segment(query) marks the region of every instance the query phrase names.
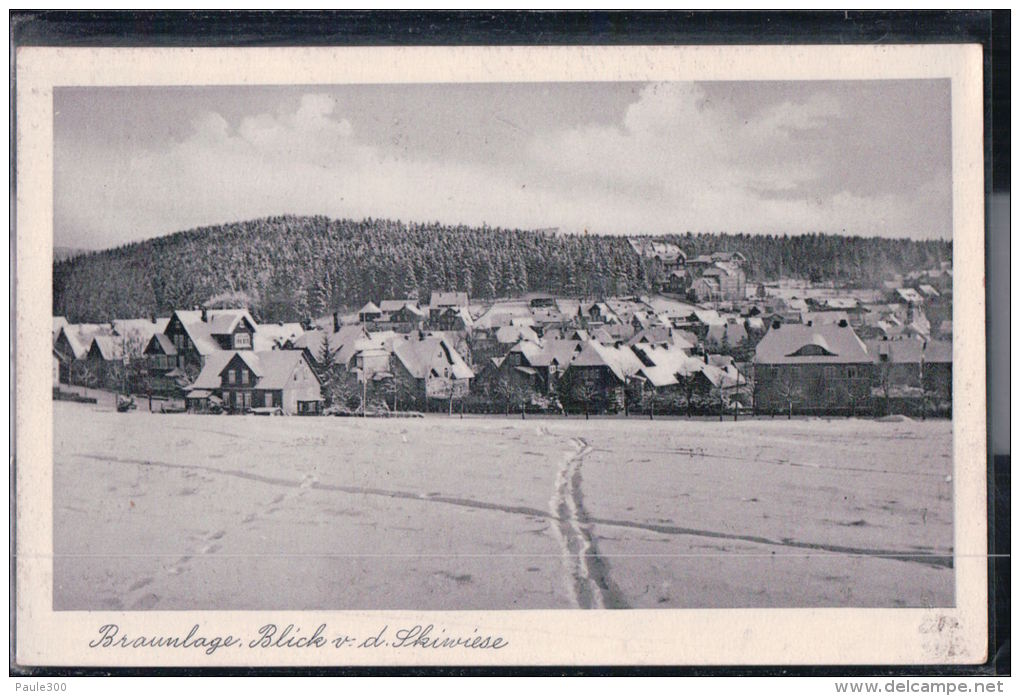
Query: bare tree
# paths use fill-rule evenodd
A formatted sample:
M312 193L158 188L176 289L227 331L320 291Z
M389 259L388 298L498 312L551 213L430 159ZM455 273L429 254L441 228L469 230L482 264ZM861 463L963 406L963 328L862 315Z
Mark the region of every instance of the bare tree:
M697 388L697 373L692 371L682 373L678 372L675 376L680 385L682 395L687 417L691 418L695 395Z
M92 366L87 359L74 359L71 364L71 376L74 382L77 382L82 388L82 394L87 396L87 389L95 386L97 377L95 372Z
M597 386L593 380L583 378L575 379L572 388L572 396L583 405L586 420L589 419L590 407L592 402L597 398L599 391Z
M793 405L801 401L803 397L803 390L796 376L790 371L784 370L779 378L776 382L777 393L783 401L787 403L788 409L788 419L792 419Z

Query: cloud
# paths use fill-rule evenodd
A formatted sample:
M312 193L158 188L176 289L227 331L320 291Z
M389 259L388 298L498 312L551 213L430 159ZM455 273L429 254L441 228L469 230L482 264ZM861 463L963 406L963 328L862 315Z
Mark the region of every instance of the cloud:
M645 85L616 125L552 128L533 134L527 147L502 161L483 162L456 154L429 157L379 142L366 142L329 94L307 93L289 109L272 109L239 118L234 125L214 110L196 114L184 138L140 149L79 146L74 157L61 157L55 171L57 239L62 232L119 243L195 226L285 213L383 217L526 227L550 227L612 234L699 231L792 232L822 231L903 236L947 236L946 222L930 222L933 211L946 208L950 186L948 173L936 171L920 188L867 195L833 184L830 177L832 144L845 107L837 97L820 90L800 101L786 100L746 113L695 83Z

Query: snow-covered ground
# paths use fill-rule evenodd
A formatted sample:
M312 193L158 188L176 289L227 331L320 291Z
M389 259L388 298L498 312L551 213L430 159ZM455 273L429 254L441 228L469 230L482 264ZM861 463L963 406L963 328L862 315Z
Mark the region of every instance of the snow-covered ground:
M282 418L115 413L110 406L54 402L54 605L56 609L501 609L663 607L921 606L953 604L951 426L948 421L768 420L729 422L670 420L465 418L434 416L423 419Z

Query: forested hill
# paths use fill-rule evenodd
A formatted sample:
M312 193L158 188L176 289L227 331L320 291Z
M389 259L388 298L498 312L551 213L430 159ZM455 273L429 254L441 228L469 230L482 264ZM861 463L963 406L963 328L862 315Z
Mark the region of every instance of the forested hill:
M53 312L75 322L157 315L166 316L172 309L194 307L218 298L246 299L260 321L300 320L321 315L340 307L355 308L367 300L404 297L416 291L425 302L433 289L465 290L474 298L512 296L535 290L577 296L647 292L662 274L655 262L638 257L624 236L555 236L544 232L410 223L386 220L333 220L323 217L284 216L196 229L54 262ZM750 278L786 276L869 282L890 271L924 268L951 257L949 242L918 242L821 236L767 237L746 235L686 235L675 238L689 255L715 250L741 251L750 261Z

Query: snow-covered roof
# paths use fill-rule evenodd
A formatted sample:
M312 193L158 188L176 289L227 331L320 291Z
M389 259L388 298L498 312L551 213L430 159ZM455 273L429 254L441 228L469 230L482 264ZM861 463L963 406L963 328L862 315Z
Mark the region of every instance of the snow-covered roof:
M870 340L866 342L869 352L875 360L883 362L919 364L922 360L927 363L952 363L952 343L948 341L929 340L925 341L917 338L904 338L897 340Z
M710 325L706 337L706 342L721 345L725 342L732 347L736 347L747 338L747 332L742 322L728 322L721 324L714 324Z
M862 363L872 361L865 345L856 334L851 327L832 324L809 326L802 324L784 324L777 328L771 328L756 347L755 362L766 364L839 363Z
M659 388L673 385L678 382L677 374L684 375L699 371L704 364L701 359L690 356L682 350L675 346L666 348L646 345L632 346L632 350L639 359L644 358L638 374L646 378L653 387Z
M379 308L383 313L391 313L399 310L406 306L410 306L417 310L417 301L410 299L385 299L380 301Z
M627 377L638 373L643 366L641 362L629 347L619 348L605 346L595 341L588 341L583 343L582 349L570 363L570 367L608 367L620 381L625 381Z
M73 352L71 358L82 359L90 350L93 338L98 335L108 335L112 333L112 326L108 324L86 324L69 324L62 326L57 335L57 341L62 334Z
M424 379L432 374L460 379L469 379L474 377L473 371L446 338L437 336L426 336L420 339L415 338L394 342L393 354L415 379Z
M120 337L108 335L97 335L93 339L90 351L94 350L98 352L100 358L106 361L115 360L120 360L123 356L123 343Z
M143 319L114 319L112 325L114 333L120 336L135 336L147 342L151 337L160 331L159 325L151 320L142 318Z
M534 330L527 326L511 325L499 327L496 332L496 339L498 343L506 345L509 344L515 344L522 340L532 340L537 341L538 337Z
M277 349L289 341L295 341L304 334L304 330L300 323L278 323L276 324L261 324L254 335L253 348L258 351Z
M923 298L919 292L912 288L905 288L901 287L896 289L897 294L906 301L910 303L923 303Z
M849 318L846 311L805 311L801 313L802 324L811 325L836 324L842 322L849 323Z
M207 357L201 372L189 389L189 394L197 390L209 390L221 388L222 374L232 360L237 357L243 361L258 378L253 386L259 389L281 389L287 386L295 369L304 358L304 352L300 350L275 350L271 351L220 351Z
M442 292L438 291L432 293L430 300L430 307L434 308L447 307L467 307L469 303L467 292Z

